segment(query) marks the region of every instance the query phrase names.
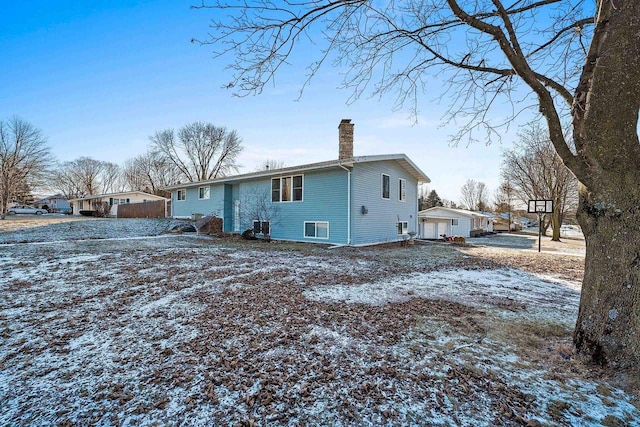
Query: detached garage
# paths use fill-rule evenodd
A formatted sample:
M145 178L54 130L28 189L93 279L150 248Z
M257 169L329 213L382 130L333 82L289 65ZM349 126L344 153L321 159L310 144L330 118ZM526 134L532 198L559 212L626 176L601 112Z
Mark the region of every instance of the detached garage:
M465 237L476 237L493 231L493 223L491 217L480 213L466 210L441 207L435 207L418 212L420 237L424 239L440 239L443 234L450 236L457 235Z

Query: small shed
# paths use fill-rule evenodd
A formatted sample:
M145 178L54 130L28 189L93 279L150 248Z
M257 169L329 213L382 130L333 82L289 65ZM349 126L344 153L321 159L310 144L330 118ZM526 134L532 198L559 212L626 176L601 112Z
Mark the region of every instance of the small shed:
M483 213L465 210L441 207L434 207L419 212L419 237L426 239L438 239L444 234L448 236L459 235L465 237L475 237L487 234L493 231L493 218Z

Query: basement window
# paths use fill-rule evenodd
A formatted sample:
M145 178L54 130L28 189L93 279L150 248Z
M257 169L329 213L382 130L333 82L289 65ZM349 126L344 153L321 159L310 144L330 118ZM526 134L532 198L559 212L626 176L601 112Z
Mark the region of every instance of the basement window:
M304 222L304 237L310 238L327 239L329 238L329 222Z

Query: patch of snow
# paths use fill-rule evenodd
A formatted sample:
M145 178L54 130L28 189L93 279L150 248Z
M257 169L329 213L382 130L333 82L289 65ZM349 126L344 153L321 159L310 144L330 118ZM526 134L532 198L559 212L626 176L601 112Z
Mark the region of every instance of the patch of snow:
M303 293L307 298L317 301L341 301L360 304L381 305L404 302L414 298L442 299L479 307L491 307L497 305L512 304L516 309L522 305L528 312L543 317L551 316L564 318L576 316L579 302L579 293L576 289L577 284L566 285L567 281L560 281L550 278L543 280L533 275L512 269L478 270L453 269L451 270L416 273L359 285L339 285L315 287L304 289Z

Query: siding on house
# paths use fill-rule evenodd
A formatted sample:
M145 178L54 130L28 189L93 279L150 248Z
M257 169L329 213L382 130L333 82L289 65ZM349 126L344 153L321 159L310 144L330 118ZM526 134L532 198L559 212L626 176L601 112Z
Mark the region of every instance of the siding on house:
M474 219L463 216L459 216L458 221L459 226L452 225L451 230L452 228L452 235L470 237L470 233L472 228L471 226Z
M233 184L210 184L210 200L198 200L198 189L202 185L190 184L194 187L186 187L186 201L177 201L177 190L172 191L172 216L179 218L187 218L194 214L215 215L223 218L225 232L240 232L253 228L255 205L255 198L265 198L270 210L270 234L273 239L304 241L337 244L347 244L347 172L341 169L331 169L320 171L303 173L303 201L271 202L271 179L279 176L244 181ZM305 222L329 222L329 238L307 238L304 233ZM239 204L239 214L236 213L236 204ZM234 226L239 218L239 227ZM289 173L281 176L291 176Z
M246 205L251 203L250 197L259 189L258 193L266 191L269 196L268 202L276 213L274 218L270 222L270 236L275 239L337 244L347 244L347 173L340 169L334 169L317 172L308 172L303 174L303 200L288 202L271 202L271 177L257 181L243 182L239 184L239 197L242 223L241 231L252 228L254 218L248 216ZM307 238L304 233L305 222L329 222L329 238Z
M416 232L418 211L417 206L417 180L398 164L392 160L382 162L356 163L353 168L352 177L352 244L356 245L396 241L403 238L398 235L397 226L398 221L407 222L409 232ZM390 178L390 190L389 199L382 199L382 174L387 174ZM405 201L399 201L399 179L406 179L406 196ZM362 206L366 206L367 214L362 214Z
M209 185L196 185L192 187L186 187L186 200L177 200L177 191L172 191L171 202L172 200L172 216L178 218L191 218L192 214L211 215L222 217L224 209L224 184L213 184ZM199 193L199 187L210 186L210 199L198 199Z
M256 172L212 180L206 183L193 183L168 187L172 194L172 216L180 218L190 218L194 213L206 215L213 214L223 218L225 232L240 232L253 228L253 220L270 221L269 235L274 239L346 245L361 245L397 241L407 237L398 232L398 222L406 223L405 233L417 232L417 182L429 182L428 178L403 154L387 155L356 157L273 170ZM302 200L278 202L271 202L272 179L303 175L303 189ZM382 174L389 176L389 199L382 198ZM210 187L210 199L198 200L198 188L205 185ZM261 200L270 212L256 213L254 200ZM318 231L318 237L310 237L305 233L306 225L313 227L312 223L323 223L321 227L310 228L310 232ZM177 192L185 190L187 200L177 201ZM400 201L400 182L404 183L404 198ZM326 230L324 222L328 224L328 238L320 235ZM351 187L349 190L349 176L351 176Z

